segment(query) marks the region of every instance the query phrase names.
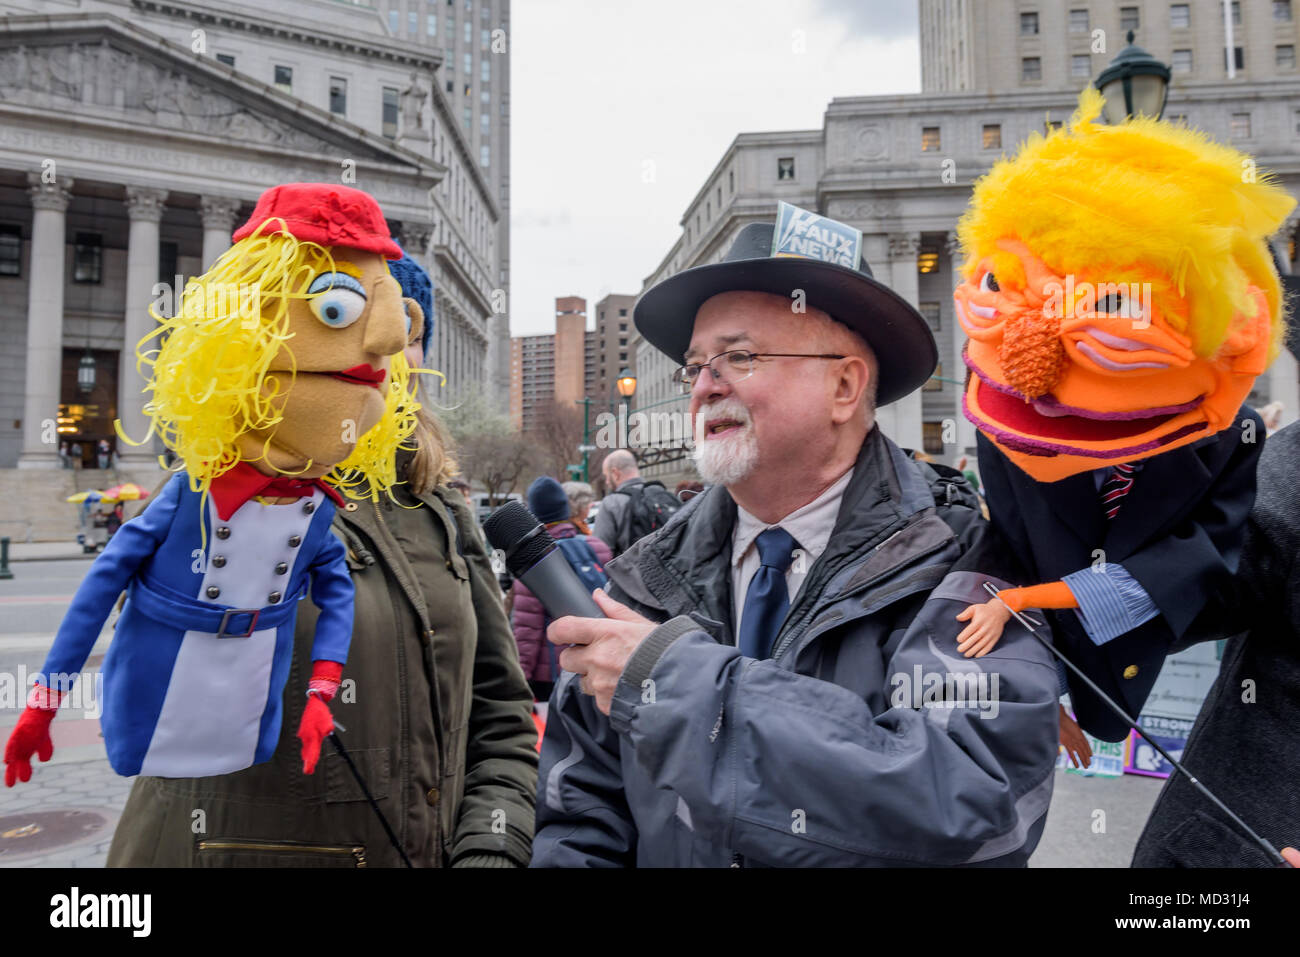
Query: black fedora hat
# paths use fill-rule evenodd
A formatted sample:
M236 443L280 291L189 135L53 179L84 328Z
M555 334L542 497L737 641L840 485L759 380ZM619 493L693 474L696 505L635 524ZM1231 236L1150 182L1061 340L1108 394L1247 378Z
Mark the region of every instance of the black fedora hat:
M870 346L878 361L877 405L885 405L909 394L925 383L937 367L937 346L928 324L913 306L875 278L861 256L861 237L857 229L781 203L779 242L774 242L776 227L770 223L751 223L742 228L722 262L687 269L665 279L642 294L634 308L634 323L647 342L680 363L690 343L696 314L707 299L727 291L764 291L789 298L797 288L805 293L807 305L818 308L858 333Z

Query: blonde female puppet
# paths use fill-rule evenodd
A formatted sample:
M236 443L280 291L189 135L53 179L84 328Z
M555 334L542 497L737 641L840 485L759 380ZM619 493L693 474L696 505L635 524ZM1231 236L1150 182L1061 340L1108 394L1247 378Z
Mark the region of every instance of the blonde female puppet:
M338 687L352 632L353 592L342 543L330 532L332 516L354 486L391 487L395 449L414 429L416 407L408 392L408 368L401 352L410 330L399 287L385 261L402 256L375 201L357 189L317 184L286 184L267 191L229 249L204 276L188 284L176 318L157 317L161 327L137 347L140 369L148 369L152 429L184 464L140 516L124 525L91 567L73 600L4 754L6 784L30 780L32 755L51 757L50 722L87 658L112 607L124 589L128 595L105 658L102 728L110 764L119 775L206 776L235 771L270 759L279 737L283 694L290 668L297 601L308 593L321 612L313 648L308 706L299 729L305 773L313 772L332 722L327 705Z

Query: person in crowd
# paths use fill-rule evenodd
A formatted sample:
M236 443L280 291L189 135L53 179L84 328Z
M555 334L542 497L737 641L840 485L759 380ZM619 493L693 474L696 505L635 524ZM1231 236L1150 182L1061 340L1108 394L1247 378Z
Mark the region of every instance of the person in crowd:
M674 492L680 500L685 503L705 489L703 483L696 480L683 480L678 482Z
M470 485L462 479L453 479L448 482L448 486L461 494L465 500L466 504L473 510L474 504Z
M606 543L615 555L621 554L630 544L626 539L627 511L631 501L632 489L644 486L645 482L640 474L634 455L627 449L615 449L606 456L602 464L602 477L606 492L592 530L593 534Z
M1240 563L1231 584L1194 623L1192 638L1203 640L1227 638L1218 677L1202 705L1181 759L1184 766L1275 848L1289 846L1288 861L1300 867L1300 804L1293 784L1300 773L1300 753L1293 742L1300 719L1300 487L1293 478L1300 463L1300 423L1294 423L1269 438L1259 458L1256 498L1247 523ZM1179 774L1167 780L1134 851L1134 867L1269 867L1276 863Z
M483 540L463 496L446 483L456 469L446 432L437 419L421 408L413 447L398 449L395 495L338 510L332 530L344 543L356 594L353 638L344 683L331 704L343 744L413 866L512 867L527 865L531 847L537 757L529 694ZM233 774L195 779L141 777L135 782L110 847L108 866L400 866L402 860L341 755L327 745L318 773L305 777L293 732L306 702L299 690L316 619L315 608L304 602L297 621L293 670L285 699L285 728L272 761ZM405 257L389 265L402 287L409 318L407 360L416 368L426 353L434 320L431 281L415 261Z
M610 549L601 539L580 530L571 513L570 500L561 485L550 477L542 476L535 480L528 489L528 508L560 545L568 561L591 588L605 583L604 567L611 559ZM556 649L546 641L545 631L551 620L540 601L521 580L516 579L511 588L511 621L522 667L537 702L548 702L559 670Z
M588 535L592 534L591 530L588 525L588 513L595 496L591 485L585 482L569 481L561 484L569 501L570 511L570 520L578 530L580 534Z
M874 423L875 408L919 389L935 369L937 350L925 319L864 267L857 230L782 203L777 223L744 226L722 262L682 271L645 292L635 308L635 324L649 345L685 364L677 373L698 424L695 463L708 488L608 566L610 588L595 594L605 619L561 618L548 631L563 670L551 699L539 777L534 866L680 866L1023 865L1040 837L1051 793L1057 749L1057 682L1049 651L1013 621L992 659L966 660L956 655L957 611L984 595L985 581L1002 588L1018 579L967 488L938 501L923 473ZM806 309L791 309L791 290L802 290Z

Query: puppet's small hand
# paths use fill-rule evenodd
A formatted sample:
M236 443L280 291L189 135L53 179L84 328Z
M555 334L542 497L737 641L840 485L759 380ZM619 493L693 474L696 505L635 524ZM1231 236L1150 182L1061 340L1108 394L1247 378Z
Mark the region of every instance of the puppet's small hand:
M328 707L318 695L309 695L297 735L302 741L303 774L312 774L318 762L323 745L324 738L332 732L334 723Z
M4 754L6 787L12 787L17 781L28 782L31 777L31 755L36 754L43 763L49 761L52 755L53 747L49 732L49 726L57 712L57 708L40 708L29 705L25 708L8 740Z
M1075 720L1068 714L1063 705L1060 705L1059 717L1060 731L1060 743L1066 750L1067 756L1076 768L1087 768L1091 766L1092 752L1087 737Z
M1000 600L995 598L986 603L968 606L963 612L956 616L957 620L970 622L957 637L957 650L967 657L982 657L993 649L999 641L1006 623L1010 617L1010 613Z

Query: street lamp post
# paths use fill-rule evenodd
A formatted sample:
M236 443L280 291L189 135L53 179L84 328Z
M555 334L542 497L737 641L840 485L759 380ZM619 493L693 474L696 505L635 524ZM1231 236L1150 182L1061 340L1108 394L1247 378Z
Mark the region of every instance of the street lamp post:
M1164 111L1171 74L1169 66L1157 60L1148 52L1134 44L1134 31L1127 32L1127 45L1097 77L1094 84L1104 97L1102 117L1108 124L1117 125L1139 115L1160 119Z

